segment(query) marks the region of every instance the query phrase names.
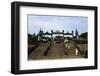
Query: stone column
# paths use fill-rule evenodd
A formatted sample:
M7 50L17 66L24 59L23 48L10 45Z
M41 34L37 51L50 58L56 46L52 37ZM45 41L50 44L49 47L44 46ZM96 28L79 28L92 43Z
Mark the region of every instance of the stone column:
M64 30L62 31L63 33L63 40L64 38Z
M53 30L51 30L51 39L53 39Z

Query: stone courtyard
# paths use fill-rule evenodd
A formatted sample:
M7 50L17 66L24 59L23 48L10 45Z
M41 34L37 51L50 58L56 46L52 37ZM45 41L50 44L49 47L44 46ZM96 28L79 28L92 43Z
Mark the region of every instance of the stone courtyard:
M65 33L63 32L65 31L59 32L60 31L53 32L53 31L52 29L50 34L49 32L44 33L40 28L40 31L38 35L38 42L30 45L28 45L28 60L34 60L49 59L61 59L68 58L66 59L73 58L87 58L88 56L88 50L87 41L79 38L78 36L78 32L76 29L75 35L74 37L74 33L73 30L70 34L69 32ZM50 35L52 37L48 40L49 39L44 39L42 38L46 35ZM67 35L71 35L71 36L70 38L72 39L69 39L64 36ZM59 36L54 36L56 37L52 36L55 34ZM62 35L59 35L60 34Z

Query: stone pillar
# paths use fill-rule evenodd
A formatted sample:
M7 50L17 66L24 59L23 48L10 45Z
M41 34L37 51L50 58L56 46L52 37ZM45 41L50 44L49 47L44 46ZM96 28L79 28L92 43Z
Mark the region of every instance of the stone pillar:
M72 29L72 37L74 37L74 31Z
M80 38L79 37L77 29L76 30L76 34L75 32L76 36L76 39Z
M51 40L53 40L53 30L51 30Z
M64 38L64 30L62 30L63 34L63 40Z
M51 34L51 40L52 38L52 32Z

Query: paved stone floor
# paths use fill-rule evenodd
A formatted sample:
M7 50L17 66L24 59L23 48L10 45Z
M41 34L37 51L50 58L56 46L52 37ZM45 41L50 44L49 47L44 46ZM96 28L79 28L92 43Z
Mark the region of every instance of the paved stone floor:
M41 43L35 50L34 49L30 55L29 53L28 60L35 60L48 59L58 59L67 58L65 59L70 58L83 58L80 54L80 52L76 57L75 52L75 47L70 47L72 48L67 49L67 53L66 54L66 49L64 47L64 43L52 43L49 50L48 51L46 56L43 54L45 53L47 48L49 47L50 43Z

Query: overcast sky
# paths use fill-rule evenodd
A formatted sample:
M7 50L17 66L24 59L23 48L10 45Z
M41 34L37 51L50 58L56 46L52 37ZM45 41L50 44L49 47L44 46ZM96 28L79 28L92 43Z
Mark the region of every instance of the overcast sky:
M36 15L28 15L28 33L33 34L35 33L36 34L39 32L40 28L45 32L51 32L51 30L57 31L56 30L62 31L63 30L66 32L71 32L72 30L75 31L77 29L79 33L79 34L85 32L89 31L88 30L88 17L84 17L74 16L50 16Z

